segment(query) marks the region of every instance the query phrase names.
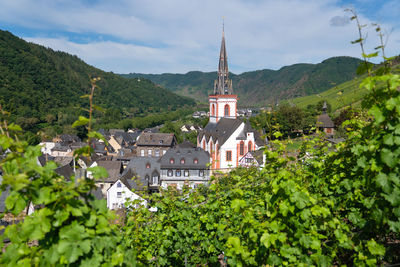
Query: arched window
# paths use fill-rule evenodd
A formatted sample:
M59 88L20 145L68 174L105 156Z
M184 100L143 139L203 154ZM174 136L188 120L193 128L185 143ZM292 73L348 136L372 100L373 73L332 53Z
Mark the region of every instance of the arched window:
M253 150L252 147L252 143L250 140L248 143L248 150L249 152Z
M170 158L170 164L174 164L174 162L175 162L173 158Z
M181 158L180 162L181 164L185 164L185 159L183 158Z
M214 117L215 113L215 104L212 104L212 113L211 113Z
M156 171L155 170L152 174L152 183L153 185L157 185L159 180L159 173Z
M228 104L226 104L224 108L224 116L230 116L230 109Z
M205 144L205 140L203 140L203 149L205 150L206 149Z
M241 156L244 155L244 143L242 140L240 143L239 149L239 153Z
M198 164L198 159L196 157L193 161L194 164Z

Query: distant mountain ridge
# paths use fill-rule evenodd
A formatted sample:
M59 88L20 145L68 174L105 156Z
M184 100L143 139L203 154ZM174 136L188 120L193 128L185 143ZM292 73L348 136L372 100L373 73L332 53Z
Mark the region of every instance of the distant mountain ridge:
M90 82L90 77L100 77L98 84L100 88L95 91L95 104L105 109L114 108L125 114L134 112L163 111L171 110L187 105L194 105L195 101L189 98L179 96L170 91L163 88L146 79L139 81L125 78L111 72L105 72L87 64L76 56L46 48L37 44L29 43L15 36L9 32L0 30L0 102L3 108L17 117L34 118L44 122L47 115L57 116L57 114L65 117L65 113L75 114L77 110L88 106L88 99L80 96L89 94Z
M267 69L247 72L237 75L230 72L230 77L233 82L233 92L239 95L239 105L244 106L252 106L263 105L286 99L309 95L322 92L336 85L352 79L356 76L356 70L361 60L356 58L344 56L328 58L317 64L311 64L301 63L283 67L278 70L271 70ZM137 73L125 74L121 75L128 78L135 78L142 77L150 80L176 93L184 96L188 96L200 101L206 102L209 94L212 92L214 81L217 76L217 72L208 72L192 71L185 74L173 74L169 73L161 74L143 74Z

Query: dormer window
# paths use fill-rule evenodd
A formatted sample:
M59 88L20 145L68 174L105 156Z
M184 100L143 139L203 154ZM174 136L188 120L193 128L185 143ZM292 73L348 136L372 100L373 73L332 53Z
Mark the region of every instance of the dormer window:
M196 157L193 161L194 164L198 164L198 159Z
M170 158L170 164L174 164L174 162L175 162L173 158Z
M163 140L161 140L160 139L159 144L163 144Z
M185 159L183 157L180 161L181 164L185 164Z
M146 166L147 170L148 169L151 167L150 163L147 163Z

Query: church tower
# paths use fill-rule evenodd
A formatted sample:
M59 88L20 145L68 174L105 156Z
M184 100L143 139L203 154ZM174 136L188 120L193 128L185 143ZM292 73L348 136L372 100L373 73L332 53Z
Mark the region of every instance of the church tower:
M224 28L223 27L221 45L219 59L218 72L218 76L214 83L214 89L213 94L209 95L209 111L210 109L209 121L212 123L216 123L222 118L226 118L237 119L237 95L233 95L232 85L232 81L228 78L229 74L224 32Z

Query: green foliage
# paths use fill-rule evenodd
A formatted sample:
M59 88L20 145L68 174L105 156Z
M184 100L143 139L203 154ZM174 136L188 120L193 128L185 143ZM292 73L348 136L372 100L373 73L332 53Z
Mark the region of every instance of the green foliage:
M323 141L323 136L303 140L300 155L296 158L286 155L287 142L273 141L272 150L265 150L267 165L262 169L237 169L228 175L220 175L212 181L209 187L193 190L190 194L186 189L180 193L171 188L151 197L151 201L159 210L154 214L144 208L133 210L127 217L124 240L128 246L137 250L137 260L144 265L183 266L185 262L191 265L214 265L225 262L233 266L260 266L264 265L319 266L345 265L370 266L398 262L400 253L396 244L400 238L400 148L400 76L393 74L371 76L361 84L371 91L362 104L369 111L366 117L360 114L343 124L348 130L347 140L334 147ZM386 87L376 85L382 82Z
M0 97L0 104L12 114L9 120L16 122L24 129L34 134L41 129L48 127L71 125L78 116L83 114L80 107L88 108L87 99L81 95L88 96L90 85L87 77L102 77L98 84L101 89L95 92L97 106L93 106L98 111L93 115L98 116L104 109L105 115L103 123L117 122L124 117L140 114L175 110L186 105L192 106L196 103L192 99L179 96L154 84L150 80L143 79L139 81L132 79L126 79L118 75L109 72L105 72L88 65L78 58L63 52L56 52L48 48L27 42L14 36L10 32L0 31Z
M3 150L7 149L11 150L1 164L3 172L2 191L9 187L10 193L6 201L6 211L16 215L20 214L31 203L35 208L35 212L25 218L22 222L7 227L1 239L9 238L11 242L0 256L0 262L2 266L14 266L37 265L43 266L58 265L67 265L98 266L102 264L113 265L122 265L124 258L124 250L121 244L121 235L116 226L109 224L113 217L107 208L104 200L95 200L90 191L95 188L94 180L72 178L68 181L54 172L56 166L54 162L47 163L44 167L38 166L37 157L41 155L40 146L30 146L25 142L15 140L5 135L0 135L0 144Z

